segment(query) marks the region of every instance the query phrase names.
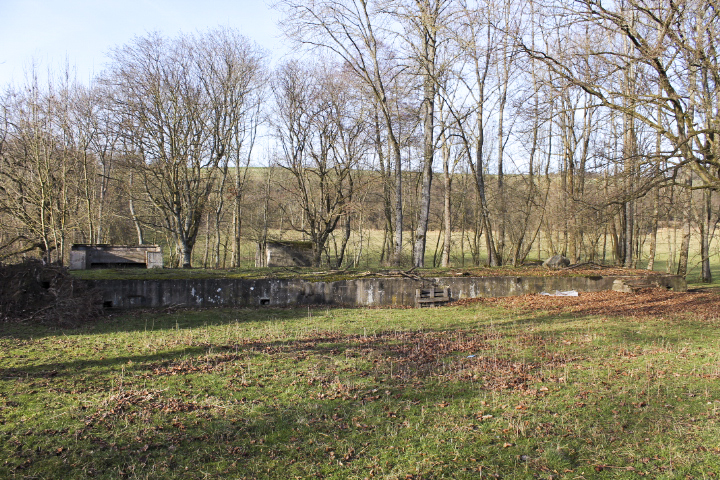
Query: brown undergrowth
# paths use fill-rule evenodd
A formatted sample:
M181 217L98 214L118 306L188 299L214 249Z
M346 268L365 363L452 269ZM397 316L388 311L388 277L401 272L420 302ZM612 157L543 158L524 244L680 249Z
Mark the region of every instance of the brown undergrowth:
M670 317L691 315L704 320L714 320L720 318L720 295L714 291L674 292L661 289L646 289L633 294L611 291L596 292L590 293L582 292L576 297L550 296L534 294L511 297L465 299L457 301L454 305L466 305L476 303L501 306L519 311L546 311L554 313L570 313L578 315L594 315L638 317Z

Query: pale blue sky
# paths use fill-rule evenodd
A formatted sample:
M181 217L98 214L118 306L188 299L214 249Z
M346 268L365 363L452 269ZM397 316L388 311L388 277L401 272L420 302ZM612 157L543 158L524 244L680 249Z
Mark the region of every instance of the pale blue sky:
M281 57L285 52L277 25L278 14L270 9L266 0L0 0L0 91L11 82L23 82L34 61L40 71L51 69L56 72L63 70L66 62L75 67L78 80L86 84L93 75L103 70L109 49L129 42L135 37L157 30L167 36L174 36L181 32L193 32L219 26L230 26L238 29L241 33L271 52L274 59Z

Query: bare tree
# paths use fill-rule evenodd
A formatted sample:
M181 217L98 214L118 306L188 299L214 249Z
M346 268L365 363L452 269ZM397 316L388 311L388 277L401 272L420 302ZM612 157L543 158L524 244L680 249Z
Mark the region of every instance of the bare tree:
M434 156L436 145L435 131L436 99L441 78L444 72L444 66L441 57L442 44L447 44L448 30L451 25L452 2L444 0L393 1L391 11L406 25L402 36L409 59L422 80L422 100L421 105L423 129L422 181L420 207L413 251L413 266L424 267L427 233L430 211Z
M365 150L365 127L358 104L339 71L325 65L310 69L301 67L296 61L283 65L277 75L274 89L277 106L275 131L283 149L283 157L280 165L292 175L293 183L283 187L291 196L294 205L302 210L301 222L291 221L292 228L309 236L313 244L313 263L319 267L328 240L342 218L348 218L355 189L354 171ZM347 243L349 232L347 227L343 245Z
M233 30L221 29L198 35L186 35L167 40L158 34L151 34L113 51L111 55L113 61L102 82L112 90L113 107L127 142L140 155L132 166L143 186L146 194L161 215L161 226L172 234L182 266L191 267L192 253L208 198L215 187L222 169L230 160L229 153L246 109L246 102L262 79L263 54L246 39Z
M455 74L468 91L468 99L458 104L447 104L453 119L454 135L460 139L467 161L475 180L475 186L479 208L479 229L484 233L487 263L491 266L499 266L501 261L496 248L493 231L493 221L489 203L486 175L487 166L486 135L485 131L488 118L488 109L486 105L490 81L489 74L492 63L492 54L498 43L498 32L493 28L489 18L490 12L486 9L463 1L461 14L456 25L456 35L455 42L464 61L457 65ZM475 258L479 261L477 253Z
M84 143L79 141L72 128L71 114L76 87L67 74L58 82L50 79L46 88L41 87L34 72L28 84L21 89L9 91L0 101L0 212L8 223L3 228L6 237L0 247L3 256L40 250L45 261L64 261L66 245L77 226L77 218L73 213L79 207L75 204L80 196L81 182L79 177L84 155Z
M284 25L289 36L304 44L328 49L341 58L349 69L368 87L383 120L391 157L394 165L395 187L395 236L392 263L401 262L403 222L401 145L398 130L396 104L388 91L399 73L393 58L392 39L381 29L384 13L382 2L371 0L281 0L276 4L285 10Z
M716 188L720 183L720 163L717 157L720 119L716 103L720 86L720 71L716 52L720 29L720 18L715 7L702 0L690 0L680 3L665 1L650 4L642 0L632 0L610 3L587 0L576 0L567 4L551 3L544 18L562 18L564 23L559 26L544 25L543 35L555 35L562 39L562 51L530 47L523 38L517 40L527 54L544 62L556 75L592 95L599 105L613 110L626 117L626 134L631 135L630 121L641 123L662 136L664 155L676 169L688 164L706 187ZM627 88L630 82L636 88Z

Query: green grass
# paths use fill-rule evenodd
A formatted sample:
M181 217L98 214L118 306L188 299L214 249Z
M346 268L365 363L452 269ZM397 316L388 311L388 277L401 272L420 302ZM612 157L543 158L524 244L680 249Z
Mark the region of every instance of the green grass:
M686 316L656 320L520 313L478 305L432 309L293 309L184 311L109 317L95 325L69 331L1 323L0 338L0 478L198 478L528 478L715 478L720 469L720 323Z

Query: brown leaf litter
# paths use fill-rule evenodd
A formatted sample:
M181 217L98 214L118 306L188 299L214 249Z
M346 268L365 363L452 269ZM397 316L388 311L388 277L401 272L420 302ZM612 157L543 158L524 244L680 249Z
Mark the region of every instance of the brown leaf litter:
M675 292L659 288L641 290L636 293L625 293L612 291L592 292L580 292L577 297L551 296L532 294L510 297L465 299L457 301L453 305L467 305L477 303L500 306L524 312L537 311L545 311L555 313L570 313L578 315L594 315L640 317L667 317L691 315L704 320L712 320L720 317L720 296L715 289L705 289L697 291Z

